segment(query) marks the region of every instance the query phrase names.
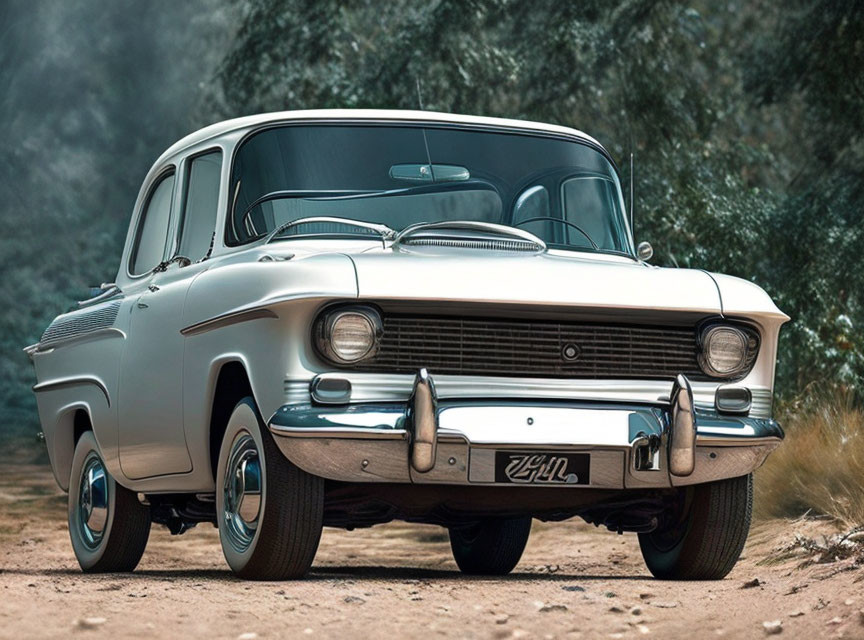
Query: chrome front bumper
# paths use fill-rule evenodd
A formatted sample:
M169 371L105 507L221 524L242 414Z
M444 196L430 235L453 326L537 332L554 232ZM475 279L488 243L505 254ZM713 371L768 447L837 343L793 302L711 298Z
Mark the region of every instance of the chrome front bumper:
M693 406L692 392L685 379L680 379L668 402L649 404L521 400L438 400L431 380L419 374L409 403L363 403L325 406L287 405L279 409L269 421L269 428L284 455L305 471L337 481L502 486L538 486L496 482L495 461L497 451L535 452L539 454L590 453L590 474L585 484L543 484L551 488L595 488L618 489L659 488L701 483L748 474L758 467L782 440L783 432L774 420L721 415Z

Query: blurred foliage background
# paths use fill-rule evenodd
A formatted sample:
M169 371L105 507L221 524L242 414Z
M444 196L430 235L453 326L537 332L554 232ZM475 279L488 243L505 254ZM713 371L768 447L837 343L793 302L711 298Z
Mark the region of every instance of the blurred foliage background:
M77 1L0 2L0 270L0 413L6 433L29 433L37 429L32 372L21 347L36 342L50 319L87 295L87 286L113 280L139 182L160 152L185 133L220 119L269 110L335 107L418 108L418 81L426 109L547 121L583 129L609 148L629 180L629 153L636 154L636 236L655 245L654 264L701 268L740 276L763 286L793 321L782 330L777 389L785 399L806 399L817 385L860 400L864 375L864 141L864 3L852 0L725 1L586 0L581 2L496 0L364 1L303 0Z

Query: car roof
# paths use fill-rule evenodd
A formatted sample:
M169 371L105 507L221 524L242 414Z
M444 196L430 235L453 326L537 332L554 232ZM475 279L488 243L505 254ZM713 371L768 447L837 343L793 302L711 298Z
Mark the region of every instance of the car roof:
M602 145L595 139L576 129L550 124L511 119L465 115L428 111L403 110L339 109L320 109L316 110L300 110L265 113L237 118L212 124L186 136L167 149L160 157L157 164L165 159L180 153L187 148L213 138L242 129L252 129L269 124L285 122L332 120L362 120L396 122L401 121L473 125L557 134L578 138L604 149Z

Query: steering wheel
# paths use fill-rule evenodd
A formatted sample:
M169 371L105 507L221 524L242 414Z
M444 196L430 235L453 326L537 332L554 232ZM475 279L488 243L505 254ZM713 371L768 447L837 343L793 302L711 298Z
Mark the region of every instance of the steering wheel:
M544 222L554 222L562 224L575 229L587 239L595 250L599 250L600 248L587 232L577 225L569 221L559 218L541 216L526 219L512 225L514 227L519 227L528 223L541 221Z

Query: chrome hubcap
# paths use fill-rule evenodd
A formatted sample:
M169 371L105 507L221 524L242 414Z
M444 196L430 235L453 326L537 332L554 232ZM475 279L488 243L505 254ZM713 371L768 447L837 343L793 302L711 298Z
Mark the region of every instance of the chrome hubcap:
M223 489L224 506L222 516L222 522L231 545L239 552L245 551L251 543L257 530L260 513L262 492L262 478L259 454L253 438L247 432L238 436L232 445L226 469L225 481Z
M97 454L92 453L85 463L83 468L79 491L78 509L79 515L78 522L81 536L86 545L91 548L97 547L102 539L108 519L108 482L107 473L101 460Z

